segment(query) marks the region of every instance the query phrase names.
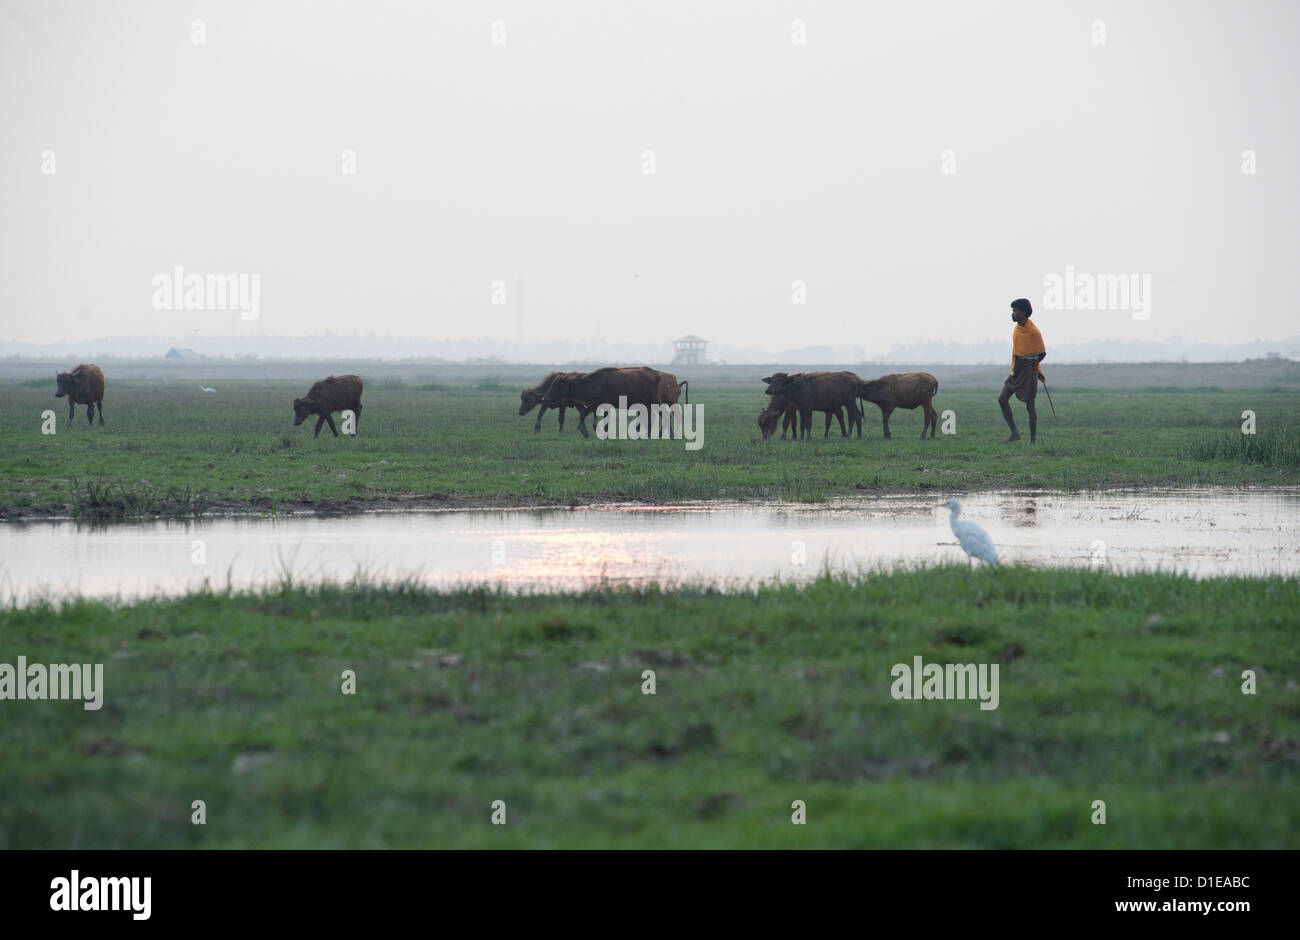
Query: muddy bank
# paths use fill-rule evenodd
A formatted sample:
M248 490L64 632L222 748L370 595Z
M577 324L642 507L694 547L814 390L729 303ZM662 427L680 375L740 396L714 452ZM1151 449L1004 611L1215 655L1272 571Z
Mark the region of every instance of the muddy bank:
M451 510L574 509L588 507L641 507L733 505L761 507L782 504L783 500L722 498L695 500L606 497L580 500L534 497L467 497L454 492L388 496L381 497L313 500L201 500L181 510L164 506L133 509L122 504L99 506L80 511L71 503L0 506L0 523L22 523L72 521L81 524L98 524L173 521L179 522L247 518L364 516L373 513L424 512ZM982 488L946 488L929 482L907 487L860 483L848 494L793 504L824 508L863 499L927 498L930 494L963 498L982 493L1018 493L1026 496L1051 495L1204 493L1248 494L1253 493L1298 494L1300 487L1251 485L1236 487L1181 487L1158 483L1136 484L1099 490L1045 488L1041 486Z
M17 523L47 521L73 521L85 523L142 522L305 516L349 516L373 513L410 511L417 512L453 508L519 508L553 506L569 506L568 502L530 498L511 500L485 500L462 497L455 494L423 494L407 496L389 496L371 499L355 498L336 500L283 501L261 498L244 501L232 500L204 501L194 509L178 511L163 507L132 510L124 505L98 506L79 512L74 504L54 504L0 507L0 522Z

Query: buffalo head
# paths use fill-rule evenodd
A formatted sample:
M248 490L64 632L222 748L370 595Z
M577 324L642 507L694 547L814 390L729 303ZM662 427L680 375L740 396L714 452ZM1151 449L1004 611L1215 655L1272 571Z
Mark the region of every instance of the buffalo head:
M527 414L543 401L544 397L543 391L538 388L532 388L521 391L520 395L521 403L518 415L522 416Z
M858 394L858 398L874 403L885 396L888 393L884 387L885 383L881 379L864 380L859 387Z
M774 373L773 375L762 379L767 385L766 394L771 395L784 395L788 397L794 381L790 375L786 373Z

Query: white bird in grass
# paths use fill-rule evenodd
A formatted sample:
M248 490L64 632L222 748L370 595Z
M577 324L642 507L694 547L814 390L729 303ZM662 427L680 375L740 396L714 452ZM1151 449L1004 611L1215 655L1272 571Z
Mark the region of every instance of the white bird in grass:
M199 387L203 392L208 393L215 393L216 390L213 388L207 387L200 385Z
M998 565L997 551L988 533L978 524L969 520L962 520L958 518L961 512L961 505L956 498L948 500L945 505L951 511L950 526L960 545L971 559L978 558L989 564Z

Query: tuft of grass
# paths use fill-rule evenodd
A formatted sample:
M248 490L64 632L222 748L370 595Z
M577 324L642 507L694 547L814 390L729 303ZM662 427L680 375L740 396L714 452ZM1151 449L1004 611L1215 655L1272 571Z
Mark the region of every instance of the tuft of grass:
M1300 470L1300 429L1283 426L1254 434L1231 433L1199 438L1188 447L1188 456L1200 460L1223 460L1289 470Z
M212 500L205 493L192 491L189 486L173 487L163 490L144 483L125 484L102 478L82 482L74 477L72 511L77 518L95 522L119 521L149 515L172 519L187 518L198 518L211 507Z

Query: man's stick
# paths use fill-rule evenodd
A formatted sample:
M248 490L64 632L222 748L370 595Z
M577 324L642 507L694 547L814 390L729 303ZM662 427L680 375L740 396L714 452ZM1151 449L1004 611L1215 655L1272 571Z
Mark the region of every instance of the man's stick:
M1042 378L1043 387L1049 401L1049 405L1051 408L1054 418L1057 416L1054 408L1054 404L1052 401L1046 380Z

